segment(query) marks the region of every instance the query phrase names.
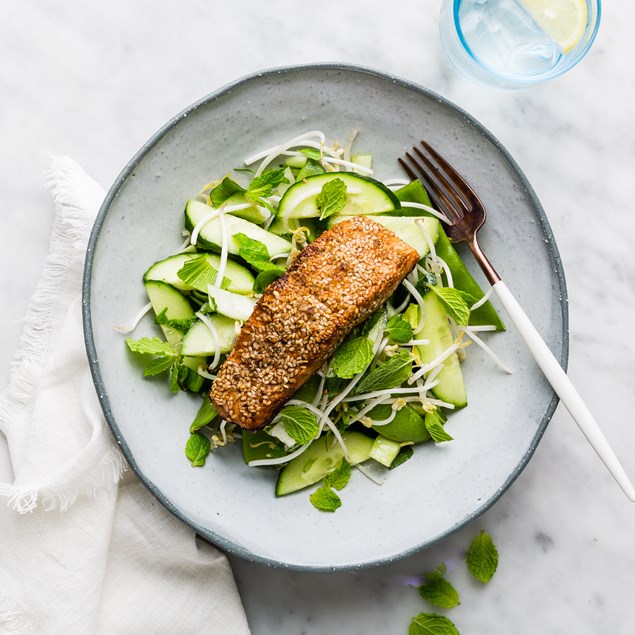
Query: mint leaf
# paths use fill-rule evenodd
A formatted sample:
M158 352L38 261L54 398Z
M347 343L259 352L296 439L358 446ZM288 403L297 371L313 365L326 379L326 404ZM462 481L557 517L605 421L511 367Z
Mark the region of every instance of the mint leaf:
M320 174L324 174L326 171L319 159L315 159L311 157L308 157L305 163L297 174L296 181L301 181L310 176Z
M433 577L427 580L424 584L419 587L419 592L422 598L435 606L443 608L451 608L460 604L459 595L457 591L450 582L446 580L443 576L433 572Z
M475 538L471 544L466 556L468 570L475 578L483 583L487 583L492 578L496 571L498 564L498 552L491 538L485 531L481 531Z
M336 469L323 478L323 485L326 487L331 487L337 490L343 489L349 481L351 474L351 466L344 458L342 460Z
M395 458L392 462L388 469L390 470L394 469L398 467L404 463L412 457L414 453L413 447L409 445L407 446L403 446Z
M317 434L319 428L316 416L304 408L299 406L287 406L280 411L281 421L287 433L297 442L303 446L313 440Z
M299 151L306 156L311 159L316 161L320 161L322 157L321 153L318 149L314 148L303 148L299 150Z
M231 196L240 192L245 192L245 189L229 177L225 177L220 184L215 187L210 191L209 196L212 203L215 208L219 207Z
M171 370L170 379L170 383L169 388L172 393L178 393L180 389L179 383L181 378L179 373L182 373L181 367L176 363L173 363Z
M254 294L262 294L266 288L275 280L281 276L287 271L281 267L277 267L263 271L262 271L256 276L253 287Z
M242 233L237 233L232 236L239 249L239 256L245 260L250 265L259 271L285 271L284 269L270 261L270 255L265 244L257 240L251 238Z
M336 352L331 363L331 367L335 375L340 378L348 379L365 370L373 359L373 345L370 339L362 336L351 339L347 339Z
M334 178L324 184L319 195L317 196L316 201L317 208L320 212L320 221L339 212L346 205L347 191L345 182L339 178Z
M401 350L382 365L375 368L362 379L356 388L354 394L359 394L398 387L412 375L412 366L413 356L409 351Z
M209 284L213 285L215 284L218 272L209 262L206 255L201 255L190 259L185 262L182 267L177 273L177 276L188 286L194 289L207 293ZM221 285L222 288L226 289L231 285L231 281L224 275Z
M447 567L444 562L434 570L430 572L424 573L424 577L430 580L436 579L444 577L447 571Z
M212 422L217 414L215 409L210 400L208 394L204 399L204 400L190 426L190 433L194 433L197 430Z
M313 505L313 506L322 511L326 511L333 512L342 505L341 500L337 494L333 490L328 487L321 487L310 495L310 501Z
M450 441L454 438L445 431L442 424L445 422L446 418L439 410L434 410L434 411L426 413L424 420L424 424L434 442L437 443Z
M187 319L167 319L167 306L155 317L155 324L168 326L182 333L186 333L196 319L195 317Z
M411 340L413 336L413 327L404 319L399 315L393 315L388 322L385 329L386 332L393 341L399 343L405 343Z
M441 615L421 613L413 618L408 631L409 635L460 635L455 625L447 618Z
M270 196L274 188L283 183L289 183L289 180L284 176L285 168L276 168L278 169L265 170L260 176L256 177L251 181L245 194L246 197L252 200L260 202L262 197Z
M203 435L198 433L193 433L189 438L185 447L185 453L187 457L191 462L193 467L203 466L210 451L211 444L209 439Z
M162 373L170 369L174 361L174 357L164 356L159 356L150 361L144 369L144 376L154 376Z
M463 326L467 326L469 321L470 311L470 306L476 302L475 298L463 291L450 287L444 287L430 286L429 288L440 300L449 316L453 318L458 325Z
M150 338L145 337L137 340L128 337L125 342L129 349L133 352L140 354L146 354L160 356L168 356L173 357L175 354L169 343L162 340L156 337Z

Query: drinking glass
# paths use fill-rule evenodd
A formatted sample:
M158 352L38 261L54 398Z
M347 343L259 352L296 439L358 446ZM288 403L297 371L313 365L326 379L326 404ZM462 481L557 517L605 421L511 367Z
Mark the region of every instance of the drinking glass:
M521 0L445 0L441 10L440 25L441 41L451 63L463 76L493 88L504 89L516 89L528 87L558 77L570 69L582 59L594 41L600 22L601 0L585 0L587 9L586 26L582 35L570 50L563 50L531 16Z

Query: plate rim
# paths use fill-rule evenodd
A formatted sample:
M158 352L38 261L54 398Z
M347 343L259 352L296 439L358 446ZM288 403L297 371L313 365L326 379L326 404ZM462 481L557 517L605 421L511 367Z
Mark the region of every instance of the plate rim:
M125 165L108 190L95 219L87 246L82 283L82 318L85 344L91 375L104 416L115 439L130 467L153 495L167 510L191 528L202 538L214 546L248 561L284 569L306 572L340 572L353 571L390 564L424 550L445 539L480 516L497 502L525 468L533 455L559 403L559 397L554 393L534 436L522 459L497 491L479 507L456 524L434 537L391 556L378 558L361 563L337 565L308 565L288 563L257 554L198 524L181 512L145 475L137 464L113 415L106 387L100 371L91 319L91 285L95 249L105 219L111 204L128 177L151 149L188 114L219 99L239 86L271 76L290 74L305 71L342 71L365 75L387 81L437 102L460 115L494 145L508 163L524 188L536 213L541 228L548 241L547 248L554 265L554 272L558 281L562 324L562 349L559 361L563 369L567 370L569 354L569 318L567 286L562 262L552 230L540 201L518 164L495 136L482 124L469 113L448 99L421 85L388 72L360 65L337 62L327 62L271 67L242 76L195 101L172 117L148 139Z

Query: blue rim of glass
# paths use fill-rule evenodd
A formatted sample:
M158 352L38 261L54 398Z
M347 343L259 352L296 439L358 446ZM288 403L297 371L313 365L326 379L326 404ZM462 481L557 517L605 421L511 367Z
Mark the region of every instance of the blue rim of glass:
M586 54L592 45L598 32L602 13L601 0L587 0L587 4L596 7L595 23L584 47L572 55L575 50L568 54L571 61L561 66L556 65L551 71L545 73L525 76L509 75L495 71L486 64L473 52L466 39L460 24L459 15L460 6L464 0L453 0L453 22L461 45L475 63L487 72L498 78L520 85L528 85L541 82L558 77L576 65ZM585 35L591 25L590 20L592 16L588 15ZM567 55L562 57L566 59Z

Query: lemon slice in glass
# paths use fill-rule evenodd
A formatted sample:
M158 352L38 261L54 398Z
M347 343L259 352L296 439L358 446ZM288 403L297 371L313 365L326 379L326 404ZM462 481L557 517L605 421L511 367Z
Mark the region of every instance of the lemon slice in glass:
M572 50L582 39L587 25L587 5L585 0L520 0L522 4L536 22L545 32L561 49L565 54Z

